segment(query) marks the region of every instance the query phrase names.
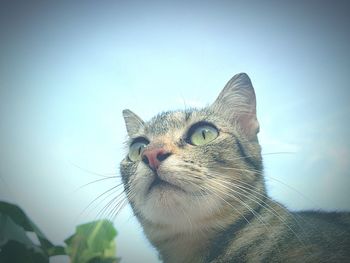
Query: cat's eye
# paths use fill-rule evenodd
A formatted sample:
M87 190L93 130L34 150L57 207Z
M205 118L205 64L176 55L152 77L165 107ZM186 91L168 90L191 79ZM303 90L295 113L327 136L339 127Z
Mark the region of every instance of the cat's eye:
M219 133L217 129L211 125L207 124L202 124L204 125L197 125L194 127L190 129L189 136L189 142L192 144L197 146L204 145L212 141L218 137Z
M131 144L130 149L129 147L129 152L128 156L131 161L136 161L141 160L141 156L148 143L144 140L142 141L137 141Z

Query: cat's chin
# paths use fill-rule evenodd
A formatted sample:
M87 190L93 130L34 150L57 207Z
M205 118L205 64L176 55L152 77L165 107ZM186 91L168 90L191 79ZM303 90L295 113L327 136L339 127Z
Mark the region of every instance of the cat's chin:
M185 193L186 193L183 189L176 185L161 179L157 176L156 176L152 183L150 185L148 189L147 193L150 194L155 191L162 191L163 194L166 194L167 191L179 191Z
M189 221L194 222L198 221L204 218L210 217L220 206L218 201L206 196L195 196L169 184L157 183L157 185L153 186L151 190L141 204L137 205L143 217L154 224L160 224L175 227L176 229L189 227ZM205 208L199 204L202 203L208 204Z

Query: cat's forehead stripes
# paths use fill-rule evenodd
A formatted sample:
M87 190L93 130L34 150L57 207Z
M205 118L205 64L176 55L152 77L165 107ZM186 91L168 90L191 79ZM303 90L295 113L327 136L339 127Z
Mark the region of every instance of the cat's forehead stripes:
M151 134L156 136L163 135L171 131L182 129L187 126L189 113L188 113L181 111L177 111L173 112L169 111L170 112L165 112L158 115L153 118L146 124L145 131L147 133L151 133Z
M191 126L196 123L205 119L207 121L215 121L210 112L205 109L200 110L192 109L189 111L170 111L162 113L154 117L148 122L146 123L145 127L144 132L148 135L156 137L162 135L170 133L178 136L173 136L178 138L182 136L185 131Z

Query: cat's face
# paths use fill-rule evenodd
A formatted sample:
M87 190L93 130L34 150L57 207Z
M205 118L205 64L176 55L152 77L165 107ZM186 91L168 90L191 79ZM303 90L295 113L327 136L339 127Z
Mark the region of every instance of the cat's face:
M128 109L123 112L129 136L127 156L121 161L121 172L125 188L130 202L137 216L153 223L171 225L180 225L207 220L233 206L239 213L245 209L241 201L245 196L236 196L232 194L233 185L241 183L263 188L261 176L256 171L262 169L260 150L256 135L258 131L258 125L255 112L255 95L248 76L244 74L235 76L226 86L212 106L199 110L188 110L162 113L146 123Z

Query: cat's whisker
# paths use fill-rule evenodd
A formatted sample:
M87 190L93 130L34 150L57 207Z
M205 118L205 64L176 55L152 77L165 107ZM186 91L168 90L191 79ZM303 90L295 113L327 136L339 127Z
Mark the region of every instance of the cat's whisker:
M199 185L194 182L185 179L186 183L192 184L193 186L198 188L198 187L205 192L209 192L213 194L218 197L219 197L219 199L223 201L231 207L243 217L247 223L250 223L248 219L244 216L244 214L225 199L221 196L215 191L219 191L220 193L220 190L212 186L208 185ZM237 200L238 198L234 196L230 196L233 198Z
M78 216L79 217L87 211L92 205L94 203L99 199L108 193L111 193L108 195L99 202L99 205L102 202L111 195L117 192L119 187L123 186L122 185L122 183L119 184L114 186L105 191L101 194L99 195L90 202L81 212Z
M208 186L205 186L206 191L207 190L217 197L223 201L237 212L238 212L239 215L242 216L247 223L250 224L250 222L244 215L240 210L235 207L225 199L223 197L216 193L217 189L215 188L213 189L212 187L208 188Z
M225 181L218 178L217 179L217 180L237 189L242 191L244 193L242 194L236 191L234 192L240 194L252 201L263 207L269 212L270 212L276 216L294 235L298 238L301 243L303 243L302 239L299 236L286 220L284 217L279 214L276 210L263 200L243 188L248 188L243 186L242 186ZM255 191L253 191L257 194L261 194ZM251 198L248 194L252 196L254 198ZM292 214L288 212L289 216L290 215Z
M238 182L238 184L234 183L218 178L215 179L217 180L232 187L233 187L237 188L241 190L245 193L250 195L257 199L259 202L259 204L262 204L266 206L266 208L268 208L272 209L272 210L276 216L279 216L278 212L274 209L268 204L263 200L268 199L269 199L266 195L262 194L251 187L247 187L239 184L243 183L239 180L235 179L232 179L237 182ZM260 198L255 195L258 195L262 197L263 199ZM256 186L255 188L257 189Z
M276 178L269 175L264 174L263 172L258 170L249 168L250 169L244 169L232 167L222 167L219 169L224 169L240 171L245 172L251 172L256 173L279 183L290 190L294 192L303 198L307 201L313 203L315 207L320 207L320 206L316 204L309 198L295 188L290 185L287 184L281 180Z
M106 215L107 211L113 203L117 200L118 200L119 193L118 195L117 193L117 195L113 197L105 204L104 205L99 211L96 216L97 219L102 218L109 218Z
M116 172L108 173L100 173L93 171L90 170L80 166L72 162L69 163L74 166L80 170L84 171L86 173L97 176L102 177L112 177L110 176L118 177L122 177L118 175L117 174Z
M232 197L235 197L236 194L240 195L252 201L258 205L258 207L264 207L267 211L271 212L272 210L265 206L265 205L254 199L245 194L243 194L236 190L234 190L221 184L220 185L228 189L232 194L225 193L221 191L222 194ZM238 201L246 207L263 225L268 232L271 225L269 222L265 222L260 214L255 211L249 205L239 198L238 197ZM284 218L280 216L276 211L275 215L296 237L300 243L304 245L303 241L299 236L285 220ZM215 183L219 183L217 182L215 181ZM240 190L243 190L241 189L237 188Z
M210 206L208 198L204 198L205 202L206 200L207 205L210 209L209 210L209 214L213 214L215 213L214 209ZM219 223L221 222L216 222L215 225L217 227L223 231L225 230L225 226ZM199 198L196 194L195 198L196 197L199 208L201 208L203 205L203 199L201 200L199 200ZM205 189L205 186L200 186L199 187L201 191L200 192L208 193L208 189ZM200 195L202 198L205 197L203 194ZM190 182L193 185L197 186L199 185L196 185L192 182ZM223 208L219 207L221 208L218 209L222 211ZM204 233L204 230L201 230L202 233Z
M214 189L220 192L220 193L233 198L240 203L246 208L255 216L256 216L259 221L266 227L266 225L261 216L252 208L247 204L240 198L235 195L240 193L216 181L212 181L209 183L214 183L223 187L227 189L232 193L230 194L225 192L218 188L213 187L215 188Z
M259 190L259 189L252 185L248 183L233 177L231 177L230 180L240 182L238 183L247 186L245 187L251 188L251 191L253 191L257 194L275 203L279 207L283 210L285 210L283 206L277 202L277 203L275 202L269 197L265 194L262 194L252 189L253 188ZM252 172L259 172L255 170L252 170L242 169L226 167L223 169L228 169L239 170L245 172L249 171ZM290 214L290 215L296 223L300 226L301 226L300 222L298 220L295 215L294 215L287 210L286 212ZM221 174L218 173L217 174L220 178ZM300 221L301 220L305 223L303 219L301 217ZM263 175L263 173L260 174Z
M296 193L300 196L305 200L313 204L315 208L316 207L320 207L320 206L307 196L300 191L298 190L294 187L285 183L279 179L276 178L269 175L265 175L265 177L281 184L290 190Z
M118 204L124 200L126 200L126 196L124 195L124 191L121 192L110 200L99 212L97 215L97 217L101 217L102 218L104 217L109 218L109 216L111 212L109 209L112 205L113 208L112 209L116 206L118 206ZM106 211L109 210L109 212Z
M262 156L276 155L287 154L294 154L297 152L287 151L279 151L277 152L271 152L261 153ZM231 160L240 160L250 158L256 158L256 156L254 155L246 155L244 156L236 157Z
M222 180L218 178L215 179L223 183L242 191L244 193L241 193L237 191L232 191L236 194L242 195L244 197L248 199L262 207L263 207L268 211L272 213L290 230L303 245L304 243L302 240L292 227L288 223L285 218L280 215L276 210L263 200L260 198L249 192L253 189L248 188L249 191L241 188L246 188L247 190L247 187L245 187ZM253 193L261 195L259 192L255 191L253 191ZM262 195L265 199L268 196L263 195Z
M111 176L107 177L91 181L81 186L74 190L74 192L75 192L87 186L95 183L100 182L111 179L115 179L119 177L116 176Z
M114 221L117 216L124 207L126 206L127 202L128 202L126 197L123 198L116 204L114 206L111 210L107 216L107 217L111 219L111 221Z

